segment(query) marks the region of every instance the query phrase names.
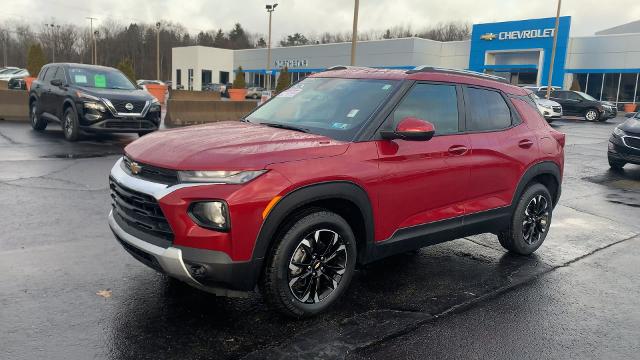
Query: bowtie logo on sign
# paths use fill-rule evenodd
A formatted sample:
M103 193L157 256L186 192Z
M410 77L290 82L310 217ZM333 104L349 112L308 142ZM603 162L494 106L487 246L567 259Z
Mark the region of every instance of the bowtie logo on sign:
M491 33L482 34L480 37L480 40L491 41L497 38L499 40L510 40L527 39L546 38L553 37L554 32L554 28L543 29L525 30L515 31L501 32L497 34Z

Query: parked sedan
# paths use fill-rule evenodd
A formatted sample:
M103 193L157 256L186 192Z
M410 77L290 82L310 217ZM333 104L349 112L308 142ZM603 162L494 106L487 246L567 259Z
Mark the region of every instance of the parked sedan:
M603 122L609 119L617 116L617 109L613 104L604 101L600 101L585 93L577 91L563 90L555 90L551 92L550 99L560 104L563 109L564 115L582 116L589 121L599 121ZM536 94L540 97L546 97L546 91L540 91Z
M635 116L628 119L623 123L614 128L613 132L609 140L608 149L608 161L612 169L619 170L628 163L636 164L640 165L640 113L636 113Z
M0 75L0 80L8 81L9 80L13 78L22 78L27 77L30 75L28 70L19 68L8 68L10 70L6 71L3 71Z
M262 94L262 93L265 89L266 88L258 87L251 87L247 89L247 92L246 97L249 98L257 99L261 98Z
M558 103L554 101L542 98L535 94L531 94L535 101L539 111L544 117L547 122L550 123L554 120L562 118L563 113L562 106Z

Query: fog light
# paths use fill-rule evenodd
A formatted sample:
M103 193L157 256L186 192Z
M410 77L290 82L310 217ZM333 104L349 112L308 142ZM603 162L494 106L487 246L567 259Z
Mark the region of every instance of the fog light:
M229 229L228 209L225 202L219 201L207 201L205 202L199 202L193 203L190 207L189 213L192 219L200 226L207 228L224 231Z

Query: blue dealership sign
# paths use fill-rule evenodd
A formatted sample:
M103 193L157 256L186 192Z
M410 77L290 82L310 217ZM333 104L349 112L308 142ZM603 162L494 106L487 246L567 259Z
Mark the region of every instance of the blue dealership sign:
M547 81L552 52L555 23L555 18L543 18L526 20L481 24L473 24L469 65L470 70L481 72L488 70L510 72L540 71L540 83L546 85ZM565 60L568 46L571 16L560 17L557 41L557 45L552 82L554 86L562 86L565 70ZM522 54L533 54L538 56L539 61L528 61L532 58ZM498 64L495 59L504 53L503 58L508 60Z

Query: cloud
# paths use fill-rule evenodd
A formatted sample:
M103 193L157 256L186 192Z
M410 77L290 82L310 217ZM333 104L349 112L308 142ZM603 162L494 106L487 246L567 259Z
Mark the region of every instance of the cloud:
M239 22L250 32L267 33L268 19L264 6L267 2L263 0L151 0L142 1L122 0L109 0L108 5L101 1L58 0L4 0L0 21L26 19L32 23L54 21L62 23L88 24L85 16L95 16L102 20L115 19L123 23L140 21L152 23L161 20L182 23L191 33L221 28L225 30L231 29L234 23ZM440 2L421 0L361 0L360 5L359 30L380 30L399 25L409 26L416 30L442 22L461 21L472 23L502 21L555 16L555 1L493 0L452 0ZM318 34L327 31L351 32L353 0L281 0L273 16L273 31L274 43L287 34L297 32ZM572 36L591 35L596 31L640 18L640 0L563 0L562 15L572 15Z

